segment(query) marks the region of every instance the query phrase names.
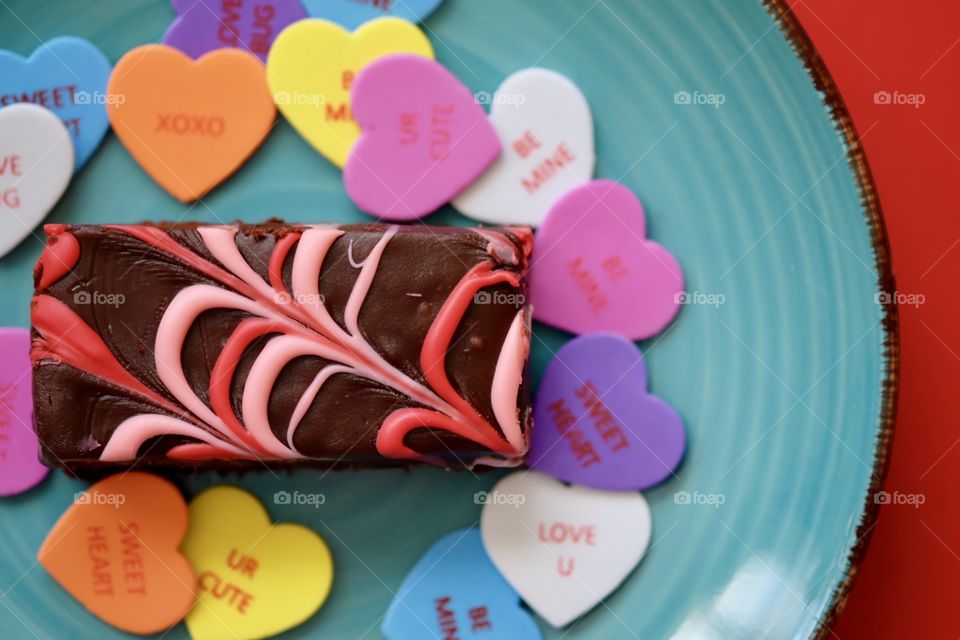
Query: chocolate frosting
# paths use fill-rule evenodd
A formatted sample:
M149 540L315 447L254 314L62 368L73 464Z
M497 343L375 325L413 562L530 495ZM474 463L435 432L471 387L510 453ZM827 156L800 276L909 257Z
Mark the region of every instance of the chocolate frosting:
M367 260L381 247L382 252L357 317L358 338L387 363L384 368L424 389L435 391L422 366L425 341L439 327L438 314L480 266L505 277L474 292L454 330L440 366L453 390L504 443L509 439L494 406L492 390L508 335L519 316L523 321L522 352L513 355L525 360L530 339L523 278L529 258L530 234L526 229L475 230L424 226L399 227L371 224L330 227L291 226L272 223L215 228L186 225L124 227L48 225L49 244L35 272L34 327L34 388L36 425L47 463L65 466L93 462L125 462L105 450L118 427L129 419L147 414L165 416L222 437L217 428L196 414L163 378L158 333L174 299L198 284L253 297L222 274L243 277L235 265L221 262L205 229L234 230L233 243L245 263L266 287L279 276L284 292L273 286L274 300L259 300L252 311L217 307L202 311L190 323L179 354L187 385L207 409L221 417L210 399L215 367L241 323L257 321L261 307L290 313L299 328L324 333L290 308L314 304L294 288L294 261L307 258L302 234L312 229L334 234L318 274L320 303L344 337L350 334L347 309ZM288 442L294 459L332 464L380 464L424 460L450 465L471 464L493 453L483 439L426 420L399 438L414 456L386 453L381 428L389 416L402 409L433 411L436 406L368 373L363 366L331 375L308 404ZM288 360L266 397L269 429L279 445L287 443L291 420L323 369L342 365L341 359L306 353ZM142 439L135 456L148 463L171 464L174 453L194 448L188 459L272 460L279 457L224 439L244 455L208 446L188 434L159 432ZM229 383L229 404L239 423L245 424L243 398L251 371L271 342L293 331L280 328L254 337L236 359ZM83 324L96 334L117 364L145 389L133 389L93 364L109 358L71 356L69 342L91 343L77 338ZM524 383L519 385L513 404L525 444L530 416ZM506 465L518 463L526 448L504 446L496 452ZM75 241L76 252L65 249ZM70 339L56 339L59 331Z

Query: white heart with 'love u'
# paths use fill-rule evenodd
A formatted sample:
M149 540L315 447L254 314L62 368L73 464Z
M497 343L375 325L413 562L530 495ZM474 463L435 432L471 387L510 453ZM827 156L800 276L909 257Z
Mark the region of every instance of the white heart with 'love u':
M652 524L649 507L641 494L633 492L613 492L563 484L535 471L519 471L501 480L488 495L481 517L481 532L484 545L493 563L525 601L554 627L562 627L594 607L627 577L645 553L651 536Z
M71 180L74 169L74 150L72 140L63 122L48 109L28 103L19 103L0 109L0 256L5 255L31 233L58 201Z

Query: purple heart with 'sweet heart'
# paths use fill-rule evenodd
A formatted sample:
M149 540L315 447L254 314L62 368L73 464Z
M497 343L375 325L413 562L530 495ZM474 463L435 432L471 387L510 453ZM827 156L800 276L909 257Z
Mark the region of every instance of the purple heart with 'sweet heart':
M530 293L535 319L576 334L611 331L633 339L647 338L663 330L674 317L683 301L683 275L679 264L666 248L647 239L645 217L642 205L630 189L619 183L608 180L595 180L571 190L557 201L548 213L535 238L535 260L530 277Z
M652 487L671 475L683 457L686 439L682 422L670 405L647 391L647 375L641 352L634 343L616 334L598 333L575 338L559 350L546 369L535 399L533 437L528 459L529 466L564 481L597 488L616 490L636 490Z
M264 61L275 38L289 24L307 17L307 11L300 0L219 0L171 0L177 17L163 36L163 43L176 48L195 59L213 50L234 47L249 51Z
M24 492L39 483L48 474L48 468L39 461L39 443L32 426L33 403L30 353L30 332L25 328L0 328L0 418L0 496L10 496Z
M435 61L410 54L396 54L379 59L363 68L352 86L351 103L353 114L362 131L344 166L344 182L348 195L361 210L386 220L411 221L433 211L448 202L481 174L501 153L501 143L485 112L468 89L451 72Z

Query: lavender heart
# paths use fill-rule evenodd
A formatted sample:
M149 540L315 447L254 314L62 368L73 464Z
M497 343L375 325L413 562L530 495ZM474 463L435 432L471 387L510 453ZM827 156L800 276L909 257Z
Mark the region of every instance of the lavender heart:
M647 374L641 353L634 343L616 334L598 333L574 339L559 350L546 369L535 400L533 440L527 463L533 468L565 481L597 488L617 490L644 489L660 483L673 473L683 456L685 445L685 432L679 416L665 401L647 392Z
M217 1L213 0L173 0L172 5L178 15L163 37L163 43L175 47L195 59L215 49L234 47L249 51L264 61L277 34L291 23L309 16L300 0L259 0L255 2L238 0Z

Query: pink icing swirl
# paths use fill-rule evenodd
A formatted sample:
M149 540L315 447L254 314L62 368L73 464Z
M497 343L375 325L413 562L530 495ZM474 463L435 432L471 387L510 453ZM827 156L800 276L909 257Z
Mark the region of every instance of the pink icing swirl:
M420 361L426 385L410 377L389 363L364 337L359 326L360 311L378 272L382 255L399 229L389 227L363 261L355 265L360 271L344 309L344 328L332 318L319 291L321 266L333 243L345 233L334 226L315 225L280 237L273 248L266 281L248 264L236 245L237 226L201 227L198 236L221 267L195 253L156 226L112 227L161 250L223 286L196 283L179 291L161 315L154 346L155 364L159 379L176 404L149 389L118 362L102 339L64 304L44 293L34 299L33 322L39 336L33 348L33 360L53 359L69 364L125 389L173 415L146 413L127 418L115 428L100 455L102 461L119 462L134 460L144 443L157 436L176 435L189 440L168 450L167 457L183 460L226 459L296 460L306 458L295 448L294 437L311 405L326 382L338 374L356 375L400 392L422 406L397 409L385 418L376 436L377 451L388 459L416 459L444 466L444 460L420 454L404 443L408 433L425 427L454 433L492 452L476 462L500 466L518 465L529 446L516 408L529 339L529 314L519 310L502 346L490 392L496 427L483 417L449 382L444 361L454 335L477 290L500 283L520 287L520 274L496 267L494 258L474 265L453 288L431 325L422 346ZM239 322L218 355L210 376L208 406L190 386L181 359L185 339L200 315L212 309L239 310L250 316ZM275 429L268 416L269 401L281 372L294 358L312 355L334 363L324 367L302 393L287 425ZM231 386L240 360L253 341L271 335L255 360L243 384L239 417L231 401ZM510 243L501 233L483 231L497 260ZM287 291L281 275L282 266L293 251L291 291Z

